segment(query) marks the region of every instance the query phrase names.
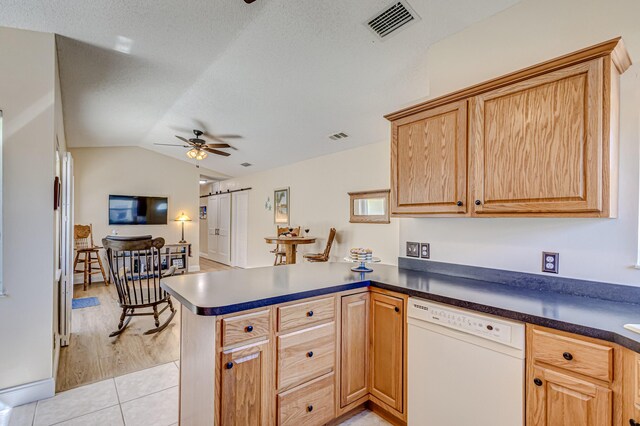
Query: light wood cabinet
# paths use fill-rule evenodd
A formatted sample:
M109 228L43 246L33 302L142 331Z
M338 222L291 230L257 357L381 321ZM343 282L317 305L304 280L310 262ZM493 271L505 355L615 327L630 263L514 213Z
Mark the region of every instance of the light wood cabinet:
M403 413L404 369L404 331L405 327L404 310L404 300L399 298L375 292L371 292L371 296L370 343L370 358L369 369L370 391L371 395L398 412Z
M392 175L391 202L391 214L424 213L465 213L467 209L467 100L462 100L394 121L392 125L391 170Z
M220 362L221 371L220 406L220 424L224 426L256 425L256 426L269 424L268 398L270 394L269 383L270 366L266 360L268 356L266 351L268 346L267 341L222 352Z
M527 405L529 426L570 426L574 425L595 426L609 426L613 425L612 401L613 397L611 389L539 366L533 366L534 385L529 387L529 392Z
M615 217L617 213L617 185L619 98L619 77L632 64L622 40L618 38L423 103L385 116L391 121L391 213L397 216L423 216L434 215L483 217L532 216Z
M472 187L476 214L494 213L599 212L603 211L603 144L602 123L603 101L603 58L593 60L552 72L479 95L471 99L470 139L473 155Z
M370 300L369 291L368 292L341 297L341 354L340 363L341 367L340 388L340 406L344 407L356 401L369 393L369 376L368 372L369 356L369 322Z

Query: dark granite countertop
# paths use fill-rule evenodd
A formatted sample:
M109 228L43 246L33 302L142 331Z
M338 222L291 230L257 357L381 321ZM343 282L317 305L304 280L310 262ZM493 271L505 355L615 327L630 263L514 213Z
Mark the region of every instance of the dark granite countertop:
M631 303L528 287L421 271L386 265L373 265L374 272L363 275L350 271L350 263L304 263L302 264L175 276L163 280L162 287L187 308L198 315L220 315L325 294L362 287L373 286L477 311L593 337L617 343L640 353L640 335L623 328L626 323L640 323L640 303Z

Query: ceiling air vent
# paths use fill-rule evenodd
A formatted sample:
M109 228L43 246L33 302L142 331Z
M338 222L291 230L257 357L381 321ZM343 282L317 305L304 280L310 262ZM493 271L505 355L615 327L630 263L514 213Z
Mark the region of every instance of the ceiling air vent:
M252 164L247 162L242 163L240 165L244 167L248 167L252 166Z
M406 1L400 1L396 2L386 9L377 14L366 22L367 27L381 39L384 39L401 28L412 22L418 21L420 18L414 10L410 7Z
M328 136L330 140L338 140L343 139L348 137L348 135L343 132L339 132Z

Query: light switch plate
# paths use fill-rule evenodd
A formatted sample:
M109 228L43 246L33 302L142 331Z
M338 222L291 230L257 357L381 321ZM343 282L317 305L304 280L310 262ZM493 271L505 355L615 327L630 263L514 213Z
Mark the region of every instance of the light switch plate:
M420 244L417 242L407 242L406 245L406 256L409 257L416 257L416 258L420 257Z
M430 244L428 243L421 243L420 246L420 257L425 259L429 259L430 257Z
M553 273L558 274L559 266L559 253L549 252L542 252L542 272Z

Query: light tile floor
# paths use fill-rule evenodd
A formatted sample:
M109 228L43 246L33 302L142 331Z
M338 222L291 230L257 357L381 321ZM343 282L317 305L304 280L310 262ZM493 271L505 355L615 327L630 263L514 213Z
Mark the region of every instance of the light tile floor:
M176 361L136 372L61 392L51 398L14 408L9 414L8 426L49 426L53 425L76 426L170 426L177 425L178 415L178 394L179 362ZM344 421L341 425L347 426L381 426L390 424L370 411L366 410ZM4 426L2 417L0 417L0 425Z

